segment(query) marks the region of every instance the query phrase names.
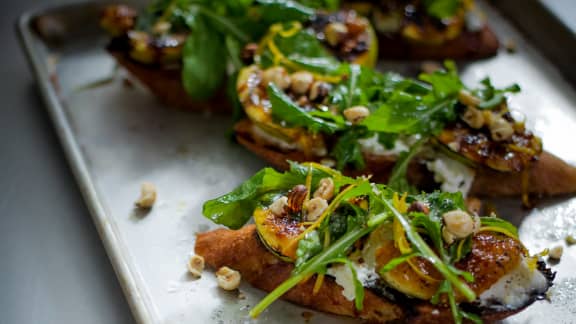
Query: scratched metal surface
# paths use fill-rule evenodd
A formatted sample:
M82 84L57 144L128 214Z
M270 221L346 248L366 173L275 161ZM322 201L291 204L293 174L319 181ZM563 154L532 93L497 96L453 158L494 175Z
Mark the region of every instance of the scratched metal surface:
M229 191L265 164L224 137L232 122L229 117L186 113L165 109L140 86L126 87L121 73L115 72L113 60L103 50L107 38L98 30L96 18L100 5L79 5L27 14L21 18L19 28L49 111L56 126L66 153L137 320L143 323L228 322L249 322L247 312L264 294L245 285L240 288L246 299L217 290L213 274L208 272L198 281L187 276L186 261L193 248L195 233L212 228L212 224L201 216L202 201ZM576 91L561 78L557 68L547 60L493 9L485 7L493 27L503 41L512 40L517 44L517 53L509 54L504 51L494 58L461 66L464 80L471 85L489 74L496 85L520 84L524 92L512 98L512 106L525 114L532 129L544 138L544 148L575 164L576 152L570 139L576 138ZM502 216L519 225L521 238L533 252L564 242L565 235L576 233L576 199L562 198L542 202L532 211L522 210L517 200L495 201ZM553 320L559 323L576 322L576 276L573 271L576 258L576 247L567 246L561 262L552 267L559 272L548 302L539 302L520 314L508 319L507 323L536 323ZM305 309L278 301L257 321L266 323L305 322L302 313ZM132 208L143 180L157 185L159 198L155 207L145 216ZM381 68L413 73L415 65L382 61ZM316 313L309 322L353 322L350 320ZM51 80L51 75L57 75L58 87Z

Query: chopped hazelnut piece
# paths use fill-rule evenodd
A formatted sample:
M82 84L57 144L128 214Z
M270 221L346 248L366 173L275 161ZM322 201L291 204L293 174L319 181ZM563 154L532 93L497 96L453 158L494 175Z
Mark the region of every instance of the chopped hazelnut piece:
M219 269L216 273L217 281L219 287L225 290L234 290L238 288L241 280L241 276L239 272L228 267L224 266Z
M197 255L193 255L189 260L187 266L190 273L191 274L195 277L201 277L201 275L204 269L205 263L204 258L201 256Z
M137 207L147 209L151 209L154 204L156 200L157 195L156 190L156 188L152 183L146 182L142 184L141 189L141 193L139 198L135 203Z
M550 258L556 260L560 260L562 256L563 252L563 246L559 245L550 249L548 254Z

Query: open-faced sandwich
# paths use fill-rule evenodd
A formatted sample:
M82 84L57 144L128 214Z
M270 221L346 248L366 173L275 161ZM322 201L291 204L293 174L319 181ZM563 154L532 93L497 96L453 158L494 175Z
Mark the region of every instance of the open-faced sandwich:
M370 66L375 64L377 53L376 37L367 19L350 10L331 13L321 12L292 1L262 0L233 2L160 0L154 3L141 13L127 6L119 5L107 7L102 15L101 24L112 37L107 49L118 62L145 85L163 102L170 106L193 110L229 110L231 105L225 94L225 81L245 64L250 63L256 52L267 52L258 56L278 63L287 61L311 67L331 65L338 60Z
M576 169L553 155L542 150L542 140L528 130L521 115L508 109L506 93L519 91L517 84L504 89L496 89L488 78L483 80L479 89L470 89L462 83L453 65L448 61L447 69L428 74L423 74L417 79L404 78L395 74L384 74L354 65L339 68L340 76L322 77L304 70L292 70L282 67L263 68L255 64L242 70L238 78L237 91L247 117L236 124L235 130L237 141L279 169L288 169L288 160L301 162L314 161L333 166L349 175L370 174L375 182L386 183L399 190L408 190L408 183L423 191L439 187L448 192L460 191L475 196L517 196L522 194L527 204L529 194L540 196L576 193ZM279 75L288 75L291 83L277 82Z
M520 311L545 295L555 276L538 257L530 255L519 239L515 227L501 218L480 216L467 212L461 194L438 192L414 195L398 194L385 186L370 183L368 178L350 178L322 165L310 163L300 165L293 163L289 171L282 174L267 167L230 193L204 203L203 213L207 218L232 229L220 229L198 234L194 251L212 268L240 272L242 279L254 286L270 293L251 310L250 315L256 317L278 298L321 311L363 319L372 322L446 323L468 321L476 322L500 320ZM255 224L245 225L252 217Z
M379 39L380 51L381 58L388 59L475 59L494 55L498 52L499 43L497 38L485 21L484 16L474 5L474 0L350 0L343 1L345 6L356 9L360 13L370 17Z

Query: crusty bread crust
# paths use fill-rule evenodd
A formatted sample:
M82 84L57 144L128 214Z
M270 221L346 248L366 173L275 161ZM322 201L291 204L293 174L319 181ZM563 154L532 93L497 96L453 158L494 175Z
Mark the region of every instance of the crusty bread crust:
M555 156L547 152L543 152L537 161L532 164L529 173L529 184L527 189L530 194L540 196L551 196L572 194L576 193L576 168L572 166ZM495 171L487 168L479 167L477 171L474 181L468 195L479 197L494 197L517 196L522 195L522 172L512 172L508 173ZM289 167L287 160L299 162L305 162L309 161L301 151L281 151L275 148L259 144L252 134L252 123L248 120L243 120L235 125L236 138L239 143L277 168L285 171ZM372 181L379 183L386 183L396 160L391 156L382 156L365 154L366 171L344 170L345 174L355 176L362 174L372 174ZM422 189L427 190L434 187L433 176L423 164L414 161L409 165L408 174L409 181Z
M195 253L204 257L206 264L215 270L225 265L237 270L242 274L242 279L256 288L270 292L289 277L294 265L280 260L266 249L258 237L255 225L248 225L238 230L219 229L212 231L198 234L195 246ZM390 322L431 323L452 323L452 316L449 308L434 306L427 302L415 300L408 302L395 302L379 296L366 288L363 311L356 310L353 302L346 299L342 294L342 288L330 277L326 277L324 283L316 295L312 293L315 281L314 277L290 289L282 298L291 302L317 310L340 315L360 318L369 322L380 323ZM522 310L500 312L487 310L481 315L485 321L493 321L500 320Z
M181 68L163 68L159 66L148 66L134 61L129 58L125 52L108 48L109 52L123 68L127 70L147 88L164 104L169 107L191 111L232 112L231 106L226 97L224 88L218 91L214 97L210 99L201 101L191 99L183 87L181 80Z
M477 59L489 57L494 55L498 52L499 42L496 36L489 26L484 26L481 30L473 32L467 31L463 31L459 36L454 39L438 45L430 45L418 43L411 43L403 39L400 35L394 34L378 34L379 50L379 57L383 59L424 59L433 60L456 59Z

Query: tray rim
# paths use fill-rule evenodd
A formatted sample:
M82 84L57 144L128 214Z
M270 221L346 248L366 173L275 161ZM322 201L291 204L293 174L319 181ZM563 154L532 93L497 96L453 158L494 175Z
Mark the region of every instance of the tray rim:
M103 6L107 3L91 1L78 3L66 3L58 5L45 6L27 11L20 15L15 22L16 32L21 46L24 52L35 79L45 106L64 151L66 159L75 179L104 247L136 322L144 324L157 323L158 316L152 303L137 283L140 279L138 273L130 265L131 255L122 247L124 243L115 226L108 221L108 213L91 178L81 147L74 136L72 126L52 81L51 76L42 57L34 48L34 36L31 25L34 19L49 12L60 11L76 7L80 8L97 5Z

